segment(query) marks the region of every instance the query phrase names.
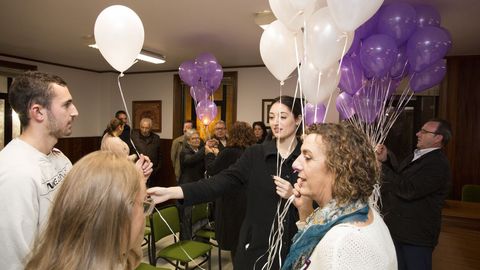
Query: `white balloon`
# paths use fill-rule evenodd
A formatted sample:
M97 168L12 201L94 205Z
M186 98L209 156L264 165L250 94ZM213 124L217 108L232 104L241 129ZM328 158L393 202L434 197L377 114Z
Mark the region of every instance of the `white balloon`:
M316 6L316 0L303 0L297 1L298 3L294 0L268 0L273 13L288 29L295 32L299 30L304 26L304 22L310 17L315 10Z
M328 99L333 91L337 88L341 76L337 72L339 67L339 63L335 63L327 69L320 71L315 67L313 63L308 63L304 65L303 62L300 71L301 85L303 93L306 99L309 103L316 104L322 103Z
M97 17L94 28L95 42L103 56L111 66L120 72L123 72L132 66L143 46L144 40L144 30L142 22L136 13L129 8L121 5L113 5L103 10Z
M306 49L307 55L318 69L321 70L331 66L333 63L338 61L348 50L353 42L354 32L349 32L341 31L336 25L327 7L324 7L313 14L307 23L307 45Z
M302 52L300 49L298 55L299 59L297 62L297 56L295 44L295 40L297 40L297 48L303 48L303 45L301 35L293 33L286 28L278 19L269 25L269 27L262 34L260 42L260 52L263 62L272 74L280 81L284 81L295 69L302 56Z
M365 22L376 13L382 4L384 0L327 0L328 7L338 27L344 31L353 31Z

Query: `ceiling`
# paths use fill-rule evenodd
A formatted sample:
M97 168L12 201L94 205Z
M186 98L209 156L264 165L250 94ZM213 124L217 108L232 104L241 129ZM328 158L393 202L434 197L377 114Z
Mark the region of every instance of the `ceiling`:
M0 55L5 55L75 67L96 71L109 71L113 70L103 58L99 51L86 46L88 42L84 37L93 34L94 24L99 13L108 6L115 4L125 5L134 10L142 20L145 31L144 49L166 55L166 64L157 65L139 62L127 71L133 72L178 70L179 65L184 61L192 59L203 51L212 53L223 67L234 67L263 65L259 51L259 43L262 31L254 22L254 13L269 9L268 0L132 0L128 1L90 0L75 1L71 0L44 0L40 1L30 0L0 0ZM442 26L450 31L454 44L448 55L480 55L480 0L413 0L406 2L431 4L439 10L442 20Z

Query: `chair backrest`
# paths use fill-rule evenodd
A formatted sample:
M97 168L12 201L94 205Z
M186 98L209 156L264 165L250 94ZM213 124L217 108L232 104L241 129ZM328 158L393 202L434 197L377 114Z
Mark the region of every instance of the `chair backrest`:
M192 208L192 224L194 224L199 221L203 219L208 219L209 216L208 203L201 203L203 204L194 205Z
M174 233L179 233L180 229L178 210L177 210L176 206L170 206L159 210L159 211L163 219L162 219L156 210L151 216L152 217L150 221L152 229L152 234L154 242L156 242L166 236L172 235L172 229ZM171 231L165 222L165 220L171 228Z
M480 185L467 184L462 187L462 201L473 202L480 202Z

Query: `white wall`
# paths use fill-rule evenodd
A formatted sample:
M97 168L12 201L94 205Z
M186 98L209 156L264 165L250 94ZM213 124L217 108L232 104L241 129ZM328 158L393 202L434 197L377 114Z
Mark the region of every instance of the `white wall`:
M117 73L100 73L92 72L6 57L0 57L2 60L33 65L37 66L39 71L51 73L58 75L66 80L76 106L79 111L79 117L75 120L72 137L95 136L100 136L108 123L116 111L125 109L121 100L117 80ZM280 95L280 91L284 94L294 96L296 78L289 79L282 88L278 82L264 66L254 68L228 69L224 71L238 71L238 88L237 119L251 123L260 120L262 116L261 105L261 99L271 99ZM128 74L119 79L130 114L132 101L151 100L162 100L162 132L158 134L163 138L172 138L173 114L173 73L151 73L147 74ZM327 117L327 121L337 121L338 115L335 109L334 97Z

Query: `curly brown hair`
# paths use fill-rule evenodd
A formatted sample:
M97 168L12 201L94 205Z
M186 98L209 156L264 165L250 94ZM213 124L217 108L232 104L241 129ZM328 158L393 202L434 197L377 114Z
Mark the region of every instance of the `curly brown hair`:
M337 203L344 205L351 201L360 200L367 203L369 197L372 193L374 186L379 180L380 175L374 151L370 143L365 134L347 123L337 124L328 123L326 124L315 124L309 127L306 134L319 134L325 146L326 164L327 169L335 175L335 180L333 186L333 192L332 197L336 199Z
M240 121L237 121L232 125L228 132L229 135L227 143L227 146L232 147L246 148L256 143L256 138L254 134L253 129L248 123Z

